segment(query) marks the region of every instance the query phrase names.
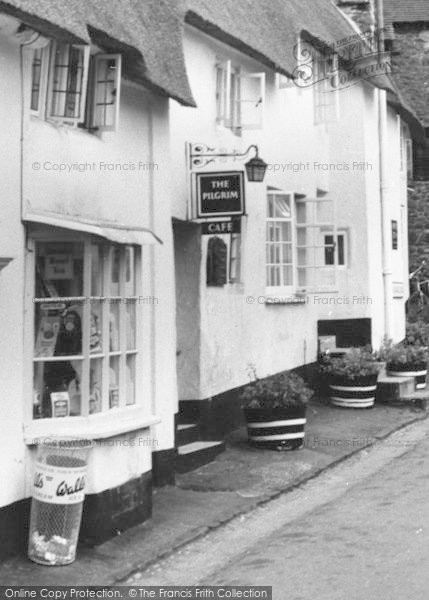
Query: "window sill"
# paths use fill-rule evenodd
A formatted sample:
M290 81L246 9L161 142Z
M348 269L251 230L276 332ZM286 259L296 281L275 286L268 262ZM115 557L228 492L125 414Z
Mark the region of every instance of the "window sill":
M161 422L161 418L151 415L147 415L141 407L135 407L124 409L113 409L107 413L85 417L70 417L34 420L24 426L24 441L28 446L36 443L35 439L42 438L62 439L66 438L89 439L104 439L130 432L150 427Z
M307 295L294 292L287 292L283 293L279 291L278 293L272 292L266 292L266 296L260 296L258 300L260 304L271 305L303 305L307 304Z

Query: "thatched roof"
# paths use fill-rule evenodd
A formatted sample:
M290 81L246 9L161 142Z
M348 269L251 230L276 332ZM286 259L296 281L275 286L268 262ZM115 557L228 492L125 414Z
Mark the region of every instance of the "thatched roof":
M386 23L406 23L429 22L429 4L428 0L384 0L384 11Z
M290 76L297 65L293 50L299 35L329 46L343 40L356 36L357 30L346 16L329 0L185 0L187 11L185 18L187 23L250 56L272 69ZM389 104L393 106L410 125L416 137L422 136L421 125L411 108L403 100L392 77L382 73L370 79L369 83L386 90ZM429 0L421 0L427 4Z
M187 78L182 45L183 35L183 13L179 2L172 0L60 0L0 0L0 10L16 16L29 25L48 35L54 35L60 38L88 43L91 39L105 48L123 52L125 59L125 74L163 94L170 96L185 105L195 106Z

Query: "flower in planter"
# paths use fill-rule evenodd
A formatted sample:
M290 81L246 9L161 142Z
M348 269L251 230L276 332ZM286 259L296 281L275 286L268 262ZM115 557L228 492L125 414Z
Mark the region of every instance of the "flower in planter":
M338 358L332 358L328 355L325 356L321 365L321 372L335 378L347 380L359 380L377 375L380 369L378 362L379 357L368 348L353 348L343 356Z
M408 323L406 329L406 336L404 342L407 345L412 345L429 346L429 324L422 321L412 323Z
M306 404L313 397L313 392L299 375L291 372L276 375L263 379L258 379L252 366L250 370L255 379L243 389L240 397L243 404L243 408L265 408L263 409L298 407Z
M400 344L394 345L391 340L385 340L379 354L387 363L389 369L393 368L406 370L414 366L421 366L427 364L429 355L427 346L423 345L418 341L411 343L411 339L414 339L411 334Z

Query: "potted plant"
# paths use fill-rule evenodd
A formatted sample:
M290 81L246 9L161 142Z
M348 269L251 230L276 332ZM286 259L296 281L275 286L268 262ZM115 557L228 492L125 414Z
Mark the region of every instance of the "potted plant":
M241 396L247 426L249 442L262 448L282 450L293 450L303 447L304 431L306 420L306 405L313 393L301 377L294 373L290 372L273 376L263 379L258 379L254 367L250 367L250 372L255 379L243 389Z
M413 377L415 380L415 385L416 389L425 389L426 385L428 356L428 348L419 343L415 344L407 343L407 338L404 342L395 346L391 345L385 350L387 366L387 372L389 376L404 377Z
M367 348L353 348L343 356L338 358L333 358L325 356L321 368L322 372L328 376L331 403L336 406L351 408L368 408L373 407L375 400L378 373L380 369L380 363L376 362L376 356Z

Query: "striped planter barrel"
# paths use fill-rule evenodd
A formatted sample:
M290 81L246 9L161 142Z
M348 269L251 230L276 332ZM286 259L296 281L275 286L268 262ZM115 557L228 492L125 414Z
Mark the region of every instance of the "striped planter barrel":
M373 407L375 400L378 374L362 377L355 379L333 378L329 384L330 390L330 400L332 404L339 407L352 408L368 408Z
M426 389L427 367L427 363L422 363L420 364L407 364L402 365L394 364L388 364L387 367L388 375L395 377L413 377L415 381L415 389Z
M261 448L281 450L292 450L301 448L303 446L304 434L304 429L306 422L306 405L286 408L250 408L244 409L247 425L248 436L249 442Z

